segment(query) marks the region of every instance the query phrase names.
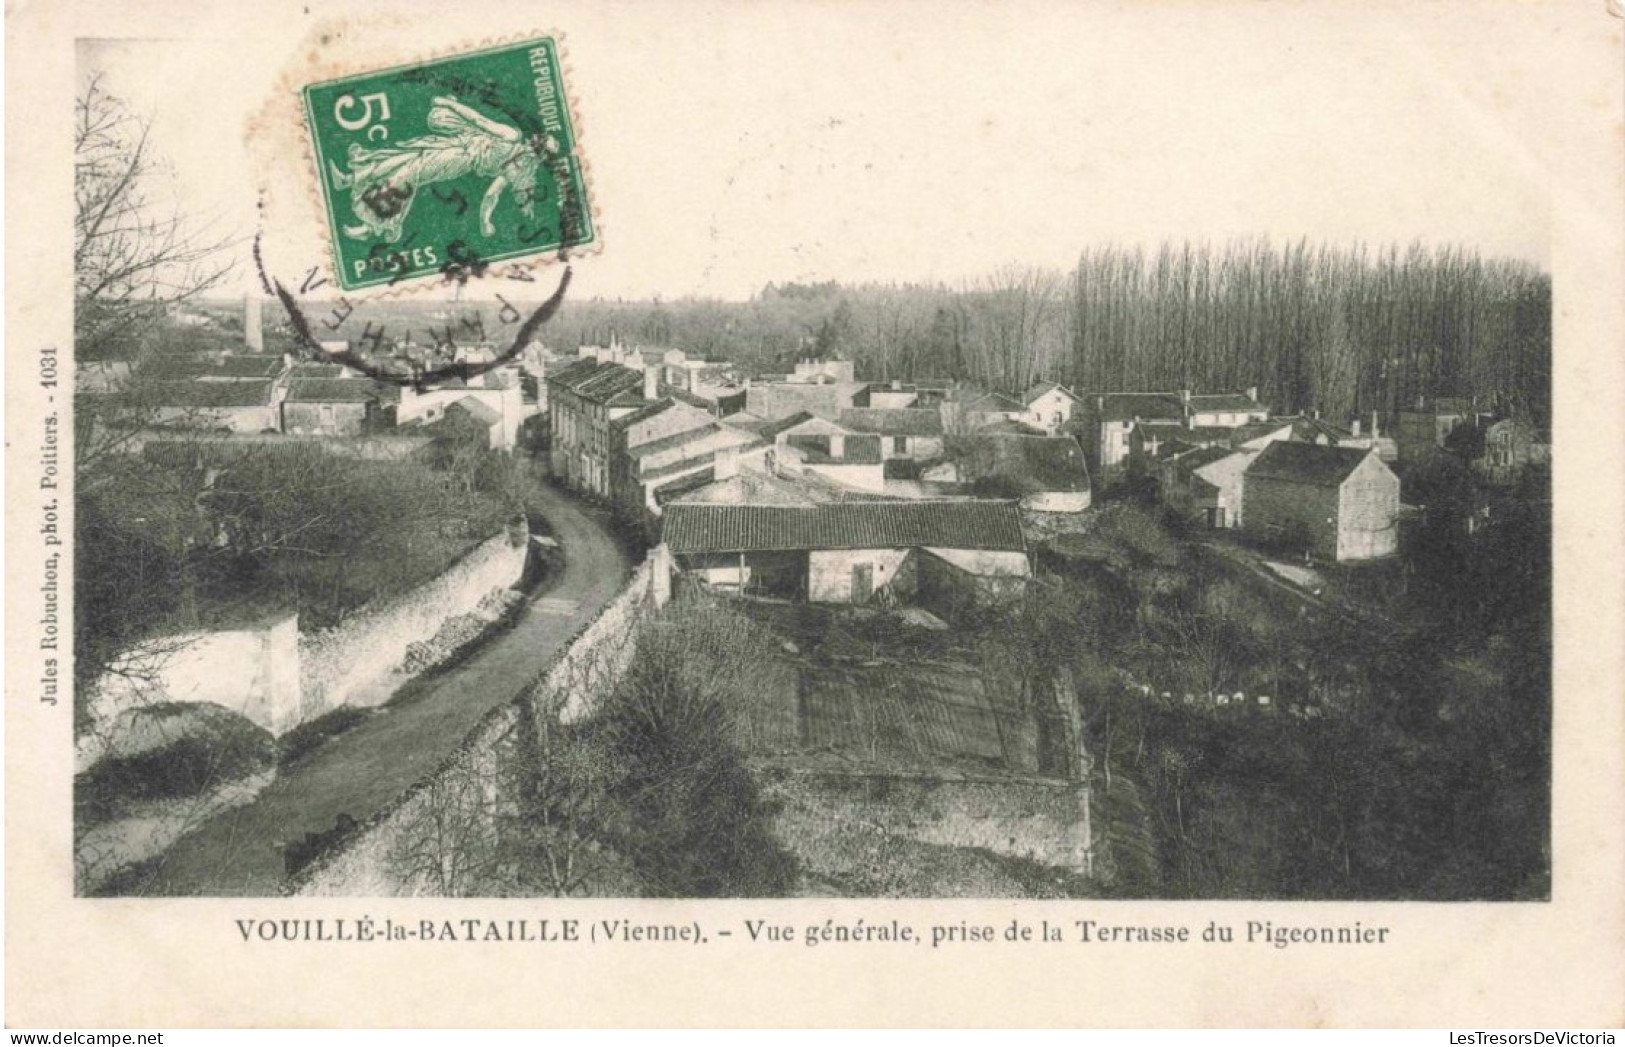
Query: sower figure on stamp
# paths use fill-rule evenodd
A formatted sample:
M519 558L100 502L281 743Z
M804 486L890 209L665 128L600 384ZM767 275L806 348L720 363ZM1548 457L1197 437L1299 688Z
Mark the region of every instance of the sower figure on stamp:
M373 150L353 143L348 148L349 173L330 163L335 187L350 190L352 208L362 224L344 226L344 234L353 239L378 238L391 243L399 241L405 219L419 189L474 173L493 179L482 197L479 214L482 233L487 237L496 235L492 217L504 191L511 188L516 202L526 218L534 218L538 176L545 157L556 153L559 145L552 137L524 136L519 129L492 120L450 96L435 97L426 119L433 133L404 141L397 145Z

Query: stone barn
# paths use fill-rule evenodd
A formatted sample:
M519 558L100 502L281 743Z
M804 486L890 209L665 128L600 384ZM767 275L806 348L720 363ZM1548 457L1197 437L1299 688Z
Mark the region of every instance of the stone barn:
M670 504L666 510L664 538L678 569L715 587L751 594L829 603L910 602L920 593L921 562L928 560L932 591L976 592L997 600L1022 592L1031 572L1017 506L1012 502L959 500L955 501L843 502L806 505Z
M1288 543L1328 561L1366 560L1397 553L1400 481L1374 450L1281 441L1267 445L1245 470L1243 488L1243 529L1265 540Z

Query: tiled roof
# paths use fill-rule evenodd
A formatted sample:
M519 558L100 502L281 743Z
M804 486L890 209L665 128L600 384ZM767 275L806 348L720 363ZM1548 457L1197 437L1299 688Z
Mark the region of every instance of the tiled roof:
M930 436L941 435L943 431L941 413L935 408L848 408L840 411L837 417L840 425L852 431L892 436Z
M1030 493L1047 492L1080 492L1090 490L1090 480L1082 451L1076 440L1069 436L1033 436L978 433L961 439L961 445L967 452L962 461L980 474L971 479L998 476L1009 480Z
M1167 461L1188 473L1238 453L1226 447L1218 446L1208 446L1187 451L1170 457Z
M665 412L675 405L675 401L668 396L661 399L650 402L645 406L631 413L612 420L608 423L612 429L624 429Z
M273 382L269 380L224 382L178 381L152 383L147 398L155 405L161 407L206 408L229 408L267 406L271 403Z
M366 378L304 378L292 380L289 384L286 401L296 403L360 403L390 399L378 383Z
M845 502L806 506L773 506L679 503L667 507L664 539L674 554L792 550L925 547L1025 551L1019 511L1013 502L973 501L911 501L907 502Z
M1054 382L1044 381L1035 384L1026 391L1023 400L1029 406L1039 398L1052 391L1059 391L1074 401L1079 400L1077 396L1067 389Z
M1190 444L1219 443L1228 443L1234 438L1234 430L1228 427L1210 426L1195 426L1189 427L1177 424L1140 422L1135 426L1143 441L1154 439L1161 442L1176 440Z
M1292 424L1297 419L1289 417L1278 417L1269 421L1249 423L1242 425L1230 430L1232 444L1236 445L1278 432Z
M683 473L698 466L715 462L722 448L713 447L680 460L651 469L639 471L638 478L641 482L646 483ZM765 446L765 441L756 440L746 443L731 445L724 449L737 453Z
M1024 405L1009 397L998 393L986 392L972 395L964 399L963 410L967 413L1018 413L1024 410Z
M1183 406L1177 393L1103 393L1099 414L1101 419L1111 421L1126 421L1136 419L1156 419L1181 420L1184 416Z
M288 374L291 379L314 379L325 378L332 379L344 377L345 367L340 364L312 363L300 363L293 366Z
M787 430L813 420L815 416L808 412L801 411L759 426L748 426L761 436L772 440Z
M185 379L199 377L234 379L256 379L273 378L281 374L287 364L281 355L227 355L217 360L194 356L170 355L156 357L143 368L145 376L164 380Z
M1339 486L1372 452L1368 449L1339 447L1292 441L1277 441L1267 445L1247 469L1247 479L1274 479L1317 486Z
M974 430L976 435L1044 436L1048 435L1045 431L1017 420L1008 418L1002 418Z
M710 437L722 431L722 427L713 422L700 427L683 431L628 448L627 455L634 461L657 454L685 444Z
M1263 410L1262 406L1256 401L1244 394L1202 394L1190 396L1189 405L1192 411L1209 412L1242 412Z
M616 364L602 364L589 358L580 360L556 374L548 376L548 381L563 386L582 398L600 404L609 404L631 393L641 393L644 377L642 372ZM636 397L634 402L641 402L641 397Z

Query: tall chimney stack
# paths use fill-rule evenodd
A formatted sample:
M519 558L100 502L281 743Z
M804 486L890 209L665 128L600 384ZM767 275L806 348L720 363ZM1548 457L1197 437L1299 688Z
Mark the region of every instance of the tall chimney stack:
M244 300L244 329L247 348L250 353L261 353L264 349L262 314L262 301L258 294L248 293Z
M658 368L646 365L643 369L643 399L651 402L658 399L659 373Z

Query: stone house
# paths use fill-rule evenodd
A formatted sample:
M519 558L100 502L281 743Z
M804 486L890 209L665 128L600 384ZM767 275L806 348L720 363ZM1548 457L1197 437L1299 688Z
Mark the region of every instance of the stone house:
M611 498L611 464L615 443L612 433L612 422L638 411L658 398L658 369L636 369L603 359L583 358L547 378L551 461L554 475L571 488L607 500Z
M1398 551L1400 481L1374 450L1282 441L1267 445L1244 471L1244 530L1266 541L1288 543L1326 561L1366 560L1392 555Z
M837 422L849 432L880 437L883 460L904 459L927 462L943 455L943 428L941 412L938 408L886 407L875 406L866 408L851 408L840 411Z
M1268 421L1271 409L1258 401L1256 386L1240 394L1196 394L1188 389L1170 392L1100 394L1087 407L1081 428L1085 437L1085 448L1096 466L1095 475L1103 483L1122 477L1133 464L1150 470L1144 450L1136 450L1135 429L1148 427L1138 435L1141 448L1149 438L1165 443L1175 428L1185 431L1177 438L1193 446L1216 446L1240 428Z
M223 381L161 381L142 383L141 394L145 403L150 405L152 424L161 427L224 431L244 433L279 432L281 423L280 403L287 390L273 379Z
M399 401L400 388L365 378L300 378L291 379L281 406L283 432L300 435L355 436L391 428L396 424L396 406Z
M1399 460L1407 465L1422 462L1437 454L1445 447L1446 441L1459 426L1472 423L1477 416L1472 400L1457 398L1439 398L1429 402L1422 398L1414 409L1398 411L1396 433Z
M1504 418L1482 427L1481 451L1470 463L1479 474L1492 482L1500 483L1514 481L1529 466L1550 461L1550 440L1526 422L1515 418Z
M1051 433L1060 431L1069 424L1080 400L1074 393L1056 383L1047 381L1035 384L1027 390L1023 397L1026 410L1021 420L1037 429Z
M1226 447L1215 446L1187 450L1158 462L1160 495L1164 503L1174 512L1214 529L1226 529L1242 527L1245 473L1258 451L1232 450Z
M973 491L989 496L1017 498L1022 509L1038 512L1065 513L1082 512L1090 507L1092 498L1091 481L1082 448L1074 437L993 433L984 431L951 439L944 467L927 471L925 479L971 485Z
M734 591L817 602L863 604L878 599L909 603L924 591L935 599L1001 600L1023 593L1031 571L1018 509L1012 501L841 502L803 505L753 505L676 503L667 507L663 537L678 570L711 586Z

